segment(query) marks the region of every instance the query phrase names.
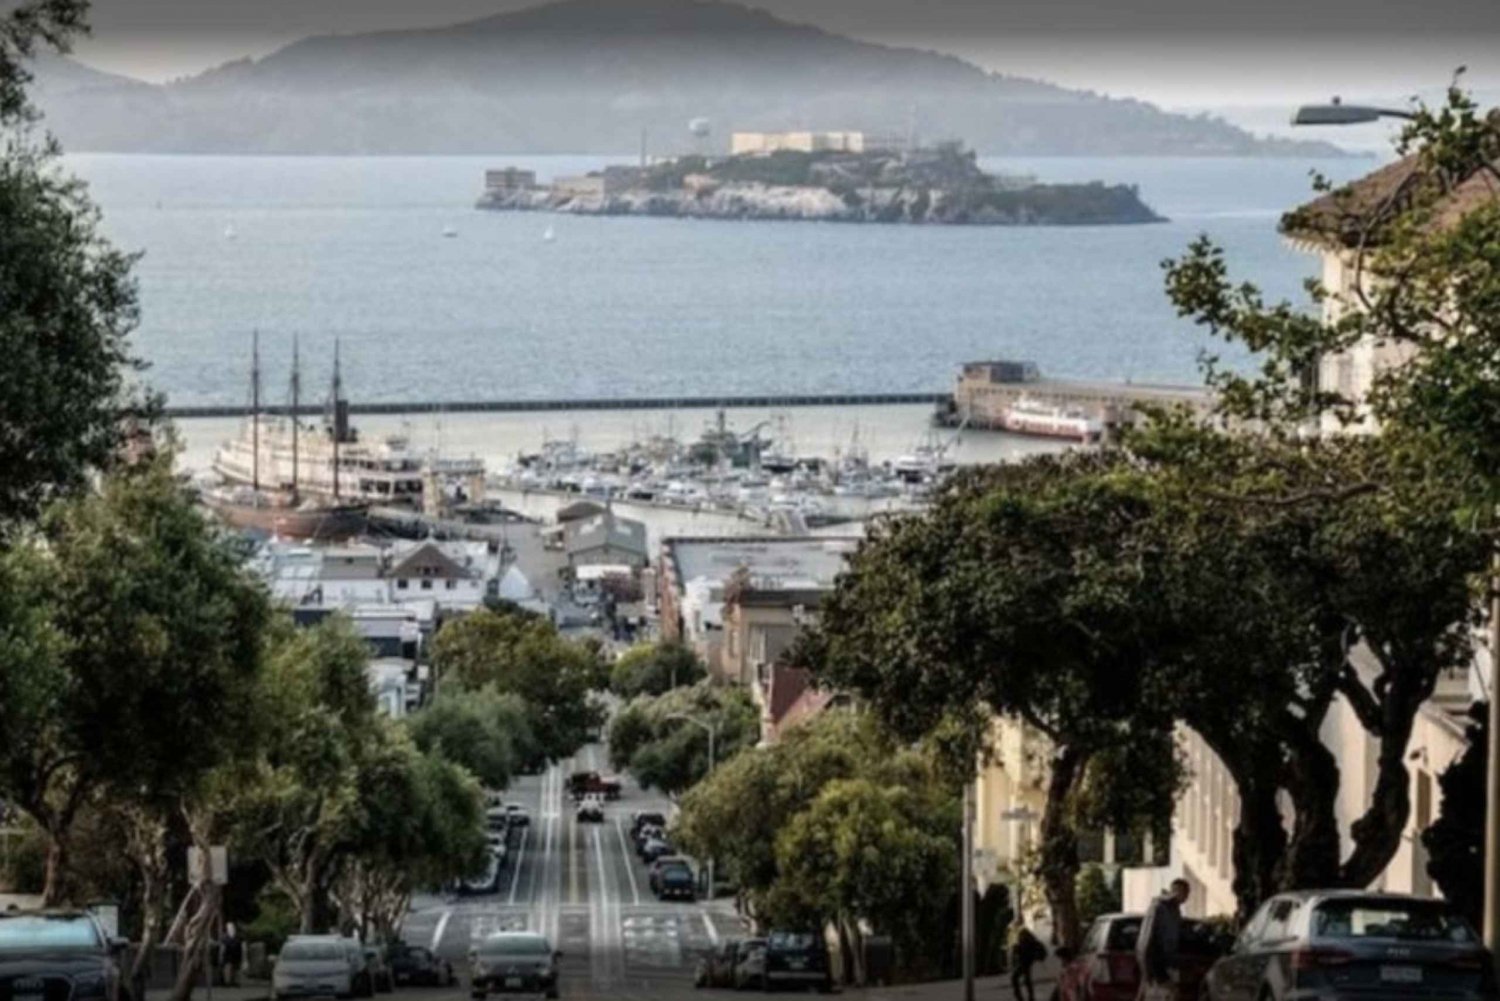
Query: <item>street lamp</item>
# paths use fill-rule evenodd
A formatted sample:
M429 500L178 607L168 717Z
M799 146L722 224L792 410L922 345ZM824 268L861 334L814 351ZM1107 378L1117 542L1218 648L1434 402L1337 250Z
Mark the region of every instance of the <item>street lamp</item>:
M1500 670L1500 588L1491 598L1489 631L1490 669L1488 699L1488 744L1487 748L1484 915L1484 937L1494 965L1500 969L1500 686L1496 686ZM1416 115L1402 110L1344 105L1336 96L1329 105L1310 105L1299 108L1293 118L1293 125L1341 125L1367 123L1385 117L1412 120ZM1500 555L1496 556L1495 578L1500 581Z
M706 777L712 774L716 761L716 747L719 724L717 720L709 721L693 715L679 712L670 714L665 718L672 720L678 720L691 723L705 730L708 736L708 768ZM708 885L708 898L712 901L715 888L715 872L714 861L711 856L707 861Z

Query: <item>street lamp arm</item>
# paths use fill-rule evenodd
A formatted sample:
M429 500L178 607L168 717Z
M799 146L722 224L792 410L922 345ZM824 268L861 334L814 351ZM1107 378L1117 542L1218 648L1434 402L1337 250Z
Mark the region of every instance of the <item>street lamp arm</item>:
M1348 105L1335 98L1331 103L1302 105L1296 111L1291 121L1294 126L1339 126L1374 122L1381 118L1392 118L1412 120L1417 117L1415 113L1406 110L1363 105Z

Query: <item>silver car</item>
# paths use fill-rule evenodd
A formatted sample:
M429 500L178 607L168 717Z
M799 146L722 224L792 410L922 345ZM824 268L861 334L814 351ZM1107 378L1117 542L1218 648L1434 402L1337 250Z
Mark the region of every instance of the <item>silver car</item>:
M289 937L278 956L273 967L271 1001L293 998L314 997L349 998L355 996L369 997L373 995L374 984L359 943L334 935L309 936Z
M481 1001L490 993L544 994L549 998L557 998L559 989L557 963L562 954L554 950L544 935L528 932L503 932L488 936L470 952L470 996Z
M1444 901L1393 894L1341 890L1286 892L1267 901L1244 928L1231 951L1208 971L1202 991L1206 1001L1330 1001L1355 997L1363 1001L1391 1001L1430 997L1454 1001L1496 1001L1498 995L1489 957L1471 926Z

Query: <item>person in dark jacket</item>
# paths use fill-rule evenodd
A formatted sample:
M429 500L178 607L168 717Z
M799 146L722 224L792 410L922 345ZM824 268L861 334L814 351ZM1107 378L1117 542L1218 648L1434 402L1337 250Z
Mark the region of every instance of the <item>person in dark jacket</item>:
M1190 887L1186 880L1178 878L1172 881L1167 891L1153 901L1146 911L1137 942L1137 957L1142 976L1141 996L1143 1001L1159 993L1162 987L1173 988L1179 978L1182 907L1190 895Z
M225 929L225 933L221 943L220 957L222 965L221 977L224 985L237 987L244 956L244 946L234 923L227 923Z
M1032 966L1046 958L1047 949L1025 924L1023 919L1018 917L1011 928L1009 958L1013 996L1017 1001L1035 1001L1035 992L1032 977ZM1021 991L1024 984L1025 995Z

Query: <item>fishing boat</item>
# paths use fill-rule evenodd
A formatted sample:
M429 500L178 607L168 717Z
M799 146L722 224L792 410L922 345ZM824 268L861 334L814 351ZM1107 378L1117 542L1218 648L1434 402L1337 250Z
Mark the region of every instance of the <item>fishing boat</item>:
M202 500L223 522L235 528L255 530L286 538L309 540L332 540L348 538L364 531L369 503L341 498L338 471L339 463L337 434L332 435L334 477L330 496L304 489L300 474L301 422L296 413L300 402L300 359L294 342L290 415L277 421L278 434L289 424L290 478L287 482L263 481L261 468L263 419L260 402L260 368L257 334L252 347L252 410L241 437L249 437L250 478L247 483L226 477L223 482L199 493ZM333 389L334 410L338 413L341 389L336 350Z

